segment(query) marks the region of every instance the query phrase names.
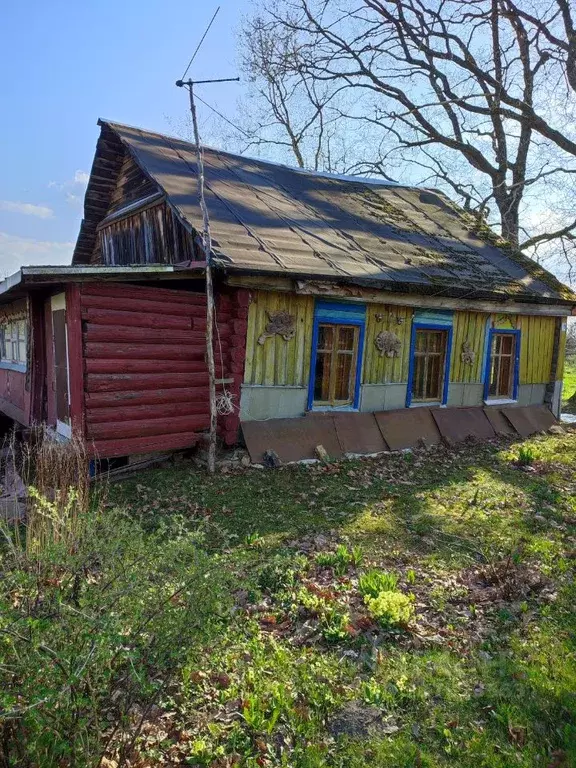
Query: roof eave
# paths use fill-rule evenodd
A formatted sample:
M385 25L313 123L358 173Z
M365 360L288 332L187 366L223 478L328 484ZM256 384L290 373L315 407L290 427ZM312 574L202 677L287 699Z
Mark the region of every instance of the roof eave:
M436 296L457 299L465 298L470 300L499 302L504 304L508 302L532 304L552 305L570 307L576 313L576 296L573 300L563 298L559 296L542 296L541 294L525 293L512 294L505 291L472 290L444 284L442 287L411 282L392 281L378 278L366 278L351 276L340 276L304 273L283 270L257 269L233 265L224 265L220 263L216 267L226 273L287 278L296 281L318 281L340 285L345 284L354 285L365 288L374 288L395 293L406 293L425 296Z

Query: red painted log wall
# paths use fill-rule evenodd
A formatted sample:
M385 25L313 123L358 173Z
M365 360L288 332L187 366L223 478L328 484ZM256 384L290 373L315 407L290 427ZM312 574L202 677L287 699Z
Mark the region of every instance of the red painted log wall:
M205 318L206 300L204 294L165 288L86 283L79 290L80 315L82 320L84 415L86 438L100 458L184 448L194 445L209 426L208 379L205 357ZM231 294L217 296L216 311L220 344L215 344L217 377L233 380L224 386L234 395L235 413L219 420L219 434L228 445L237 441L239 422L238 409L243 372L248 298L242 290Z
M10 418L24 425L29 425L30 400L29 393L26 389L26 374L21 372L4 369L0 369L0 410Z

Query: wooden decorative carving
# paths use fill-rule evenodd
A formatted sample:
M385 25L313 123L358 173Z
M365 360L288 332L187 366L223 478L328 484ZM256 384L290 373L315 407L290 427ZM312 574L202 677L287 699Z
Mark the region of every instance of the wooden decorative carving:
M267 312L269 321L266 325L265 329L258 339L258 344L263 345L267 339L276 335L280 335L285 341L289 341L294 338L296 331L295 323L296 317L283 310L272 312Z
M472 366L475 362L476 358L476 352L472 348L468 340L465 340L462 344L461 360L464 364Z
M390 331L382 331L375 337L374 344L379 351L381 356L385 356L389 358L398 357L401 349L402 343L399 337L394 333Z

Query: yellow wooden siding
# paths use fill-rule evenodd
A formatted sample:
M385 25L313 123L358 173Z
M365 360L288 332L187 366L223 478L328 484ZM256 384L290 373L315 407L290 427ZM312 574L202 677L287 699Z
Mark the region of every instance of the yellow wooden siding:
M412 319L413 309L406 307L378 304L368 304L366 311L366 323L365 346L362 383L367 384L400 383L408 381L409 355ZM398 357L390 358L380 354L374 343L377 336L381 331L390 331L397 335L401 342L401 349Z
M244 380L246 384L277 386L307 386L309 377L314 303L313 297L266 291L255 291L249 310L246 351L245 375ZM268 337L262 345L258 344L258 339L264 332L269 319L267 312L285 310L296 317L296 333L293 339L286 341L280 336Z
M463 311L454 313L452 352L450 378L450 382L467 383L477 383L481 381L485 351L486 322L489 316L481 313ZM465 341L469 343L472 350L475 354L474 362L470 365L462 361L463 345Z
M565 317L561 319L562 324L560 332L558 362L556 374L556 381L561 381L563 378L566 349L567 327L567 320Z
M520 373L520 384L548 383L550 381L555 329L555 318L540 316L518 316L518 328L521 332Z

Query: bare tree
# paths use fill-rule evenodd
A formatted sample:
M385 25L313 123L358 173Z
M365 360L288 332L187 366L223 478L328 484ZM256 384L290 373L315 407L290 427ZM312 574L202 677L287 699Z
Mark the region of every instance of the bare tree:
M301 167L319 171L344 171L346 166L345 134L337 125L341 113L331 107L341 90L306 75L306 67L298 45L298 38L290 29L268 22L258 15L245 21L240 34L240 66L251 87L247 101L242 106L242 151L249 151L254 148L265 151L272 149L279 156L287 155ZM252 106L255 102L259 106L255 111Z
M571 264L576 228L573 200L576 189L576 36L572 5L566 0L299 0L263 0L258 16L246 24L241 41L244 59L257 93L254 103L262 122L254 128L259 141L267 142L271 135L292 153L298 163L317 169L324 161L327 143L351 138L355 145L347 151L347 170L439 186L458 196L467 209L499 226L503 236L514 245L544 254L552 247ZM313 143L314 151L302 152Z

